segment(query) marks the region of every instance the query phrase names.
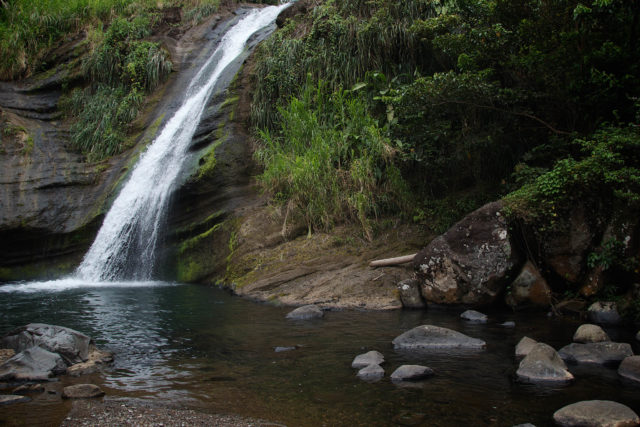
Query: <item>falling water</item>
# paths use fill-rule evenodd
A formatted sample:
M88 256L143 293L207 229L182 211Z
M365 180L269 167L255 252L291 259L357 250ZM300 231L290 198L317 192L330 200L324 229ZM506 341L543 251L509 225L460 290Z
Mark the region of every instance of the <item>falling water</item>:
M254 9L230 29L223 38L219 46L198 72L190 84L180 107L164 127L159 135L142 155L108 213L96 238L76 272L77 278L88 281L141 280L150 279L154 268L154 257L162 223L171 190L180 172L190 142L217 81L227 66L244 51L245 44L254 33L272 23L280 12L289 5L285 5Z

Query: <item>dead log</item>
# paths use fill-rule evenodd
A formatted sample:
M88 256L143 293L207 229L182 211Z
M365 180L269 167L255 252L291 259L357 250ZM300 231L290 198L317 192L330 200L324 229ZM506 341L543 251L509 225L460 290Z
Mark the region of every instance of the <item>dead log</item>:
M402 264L407 263L412 261L416 255L414 252L414 254L391 258L377 260L370 262L369 267L377 267L390 266Z

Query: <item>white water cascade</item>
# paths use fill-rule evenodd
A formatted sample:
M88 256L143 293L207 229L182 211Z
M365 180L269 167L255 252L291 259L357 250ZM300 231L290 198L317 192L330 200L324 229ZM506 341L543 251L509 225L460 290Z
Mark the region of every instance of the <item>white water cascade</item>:
M252 10L226 33L215 52L200 69L190 84L180 107L166 124L158 136L141 156L106 216L94 242L75 273L76 278L90 282L125 280L149 280L153 271L156 246L171 190L179 174L189 146L203 112L217 81L227 66L242 53L246 43L254 33L272 23L278 15L288 4Z

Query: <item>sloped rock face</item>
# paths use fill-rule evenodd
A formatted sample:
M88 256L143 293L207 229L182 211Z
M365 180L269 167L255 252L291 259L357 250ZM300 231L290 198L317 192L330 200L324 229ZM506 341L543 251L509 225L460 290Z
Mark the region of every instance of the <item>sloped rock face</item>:
M444 304L453 304L484 305L492 303L502 292L514 272L521 265L522 260L510 240L507 223L501 212L502 203L498 201L488 204L473 212L456 224L444 234L435 239L415 257L414 264L423 297L429 302Z

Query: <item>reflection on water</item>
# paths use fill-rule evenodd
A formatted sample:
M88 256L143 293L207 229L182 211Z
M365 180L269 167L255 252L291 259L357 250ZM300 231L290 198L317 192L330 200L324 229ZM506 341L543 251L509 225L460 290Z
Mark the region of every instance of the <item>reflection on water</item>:
M55 291L9 292L0 286L0 333L30 322L53 323L77 329L95 338L98 345L115 352L117 361L100 381L110 398L124 397L191 407L207 411L237 413L295 425L388 425L396 422L413 425L510 425L527 422L539 425L549 424L554 411L567 404L586 399L606 399L620 401L640 412L640 390L620 382L614 369L605 368L571 368L577 378L575 384L557 390L519 384L513 381L516 364L513 355L515 345L523 335L544 341L557 348L569 342L579 323L524 315L494 316L491 323L484 325L463 323L456 312L441 311L349 312L328 312L323 320L300 322L285 319L288 308L257 304L230 296L220 290L190 285L174 285L156 282L139 287L103 286L78 287ZM433 324L454 329L487 341L487 351L460 354L395 352L390 342L394 337L418 324ZM382 352L387 359L385 380L372 384L359 381L350 365L354 356L372 349ZM410 387L398 387L387 379L396 367L407 363L425 364L437 372L433 378ZM22 404L30 413L45 412L62 406L59 399ZM630 331L609 330L619 340L633 343ZM299 346L296 350L276 354L275 346ZM516 328L504 328L497 324L505 320L515 320ZM0 407L0 422L6 420L9 409Z

